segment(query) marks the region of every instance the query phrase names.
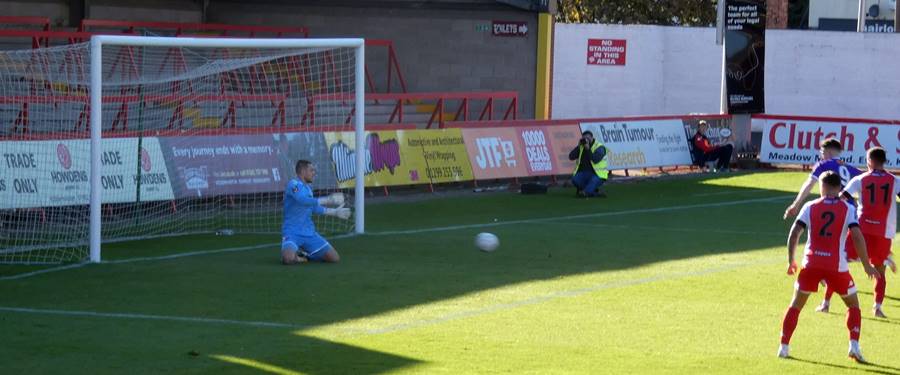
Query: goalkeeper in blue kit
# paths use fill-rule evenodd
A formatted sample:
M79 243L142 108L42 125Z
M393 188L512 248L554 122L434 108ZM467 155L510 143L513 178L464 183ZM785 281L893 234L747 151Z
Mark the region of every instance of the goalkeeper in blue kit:
M284 198L284 220L282 230L282 244L281 249L282 263L288 265L304 263L310 261L317 261L335 263L340 260L339 255L332 245L316 232L315 224L312 220L312 214L333 216L347 220L351 215L351 210L344 207L344 197L342 193L335 193L318 198L314 197L311 185L316 174L316 170L310 161L298 160L295 166L296 178L290 180L287 185ZM324 206L336 206L328 209Z

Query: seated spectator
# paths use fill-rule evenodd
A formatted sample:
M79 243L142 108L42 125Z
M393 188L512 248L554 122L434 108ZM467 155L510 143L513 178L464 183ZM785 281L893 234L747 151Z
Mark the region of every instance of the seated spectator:
M693 136L691 141L694 148L701 157L700 163L701 165L711 161L717 161L717 171L729 171L733 148L732 144L716 145L712 145L705 134L708 129L708 123L702 119L699 123L697 133Z

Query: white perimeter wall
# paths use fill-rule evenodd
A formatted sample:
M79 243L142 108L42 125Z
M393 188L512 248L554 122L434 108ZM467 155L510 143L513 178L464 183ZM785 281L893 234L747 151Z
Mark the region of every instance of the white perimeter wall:
M711 28L682 28L635 25L599 25L557 24L555 31L552 116L557 119L572 118L701 113L719 113L722 49L715 44L715 30ZM900 35L889 34L788 30L768 30L767 34L765 86L767 114L900 119ZM587 40L591 39L627 39L626 66L587 66Z
M900 119L900 34L772 30L767 32L766 51L766 113L775 114L890 119Z
M554 42L552 118L606 117L615 116L701 113L719 113L722 47L715 44L715 30L711 28L686 28L634 25L556 24ZM626 39L626 66L603 66L587 65L587 39Z

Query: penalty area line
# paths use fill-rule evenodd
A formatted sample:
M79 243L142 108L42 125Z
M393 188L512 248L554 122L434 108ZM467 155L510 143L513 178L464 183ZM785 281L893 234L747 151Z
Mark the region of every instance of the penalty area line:
M0 312L6 312L27 314L34 315L51 315L74 316L101 318L112 318L138 320L151 320L180 322L234 325L256 327L301 329L306 328L310 326L284 323L260 321L251 321L211 318L159 315L128 313L113 313L89 311L46 309L0 306Z
M281 243L264 243L266 244L253 245L212 250L197 251L152 257L145 257L116 260L102 261L98 264L122 264L153 261L167 260L195 256L219 254L255 250L263 248L277 248ZM12 280L16 280L54 272L76 269L93 264L89 262L79 263L13 275L0 277L0 281ZM337 239L353 237L356 234L348 234L346 235L340 235L331 237L331 239Z
M263 244L237 247L212 250L197 251L173 254L163 256L134 258L106 261L101 261L101 264L121 264L139 262L163 260L175 259L180 258L201 255L206 255L254 250L264 248L272 248L278 246L278 243L267 243Z
M38 275L55 272L73 269L80 268L90 264L90 263L85 262L83 263L71 264L67 265L34 271L15 275L5 276L0 277L0 281L22 279Z
M493 227L511 225L539 223L558 221L562 221L579 219L609 217L636 214L654 213L690 209L720 207L767 202L782 200L789 198L793 198L793 196L778 196L773 197L741 200L662 207L616 211L574 215L515 220L489 223L460 225L428 228L405 230L373 232L368 232L363 235L376 236L383 236L416 234L447 231Z
M438 232L484 228L511 225L573 220L577 219L609 217L636 214L653 213L701 208L721 207L757 203L769 202L792 198L794 196L777 196L773 197L686 205L627 210L540 218L515 220L500 222L437 227L407 230L371 232L364 233L363 236L381 236L404 235ZM278 246L278 243L268 243L266 244L173 254L164 256L135 258L101 262L100 264L120 264L174 259L193 256L217 254L253 250L268 247ZM21 279L47 273L79 268L91 263L81 263L9 276L0 277L0 281ZM331 239L338 239L359 236L356 234L332 236Z
M761 236L787 236L782 232L749 231L731 230L703 229L675 227L653 226L631 225L598 224L586 223L551 223L556 225L577 226L604 228L644 230L664 231L675 232L695 233L716 234L730 234Z

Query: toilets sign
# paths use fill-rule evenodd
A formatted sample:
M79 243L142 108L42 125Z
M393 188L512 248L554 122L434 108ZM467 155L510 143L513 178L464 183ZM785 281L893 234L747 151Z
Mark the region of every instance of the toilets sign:
M492 36L511 37L526 37L528 30L527 22L515 21L500 21L494 20L492 23Z

